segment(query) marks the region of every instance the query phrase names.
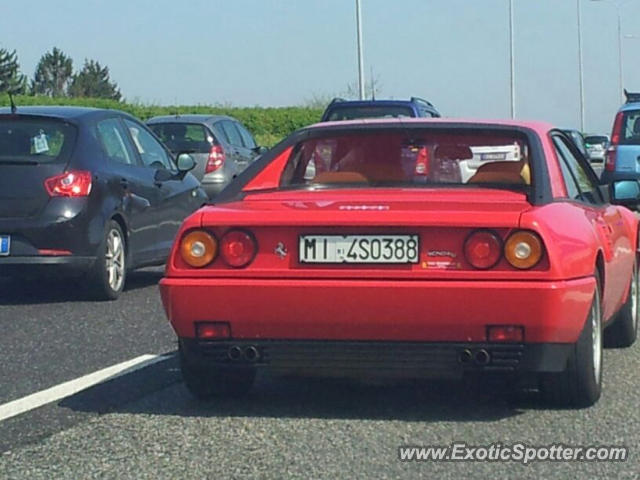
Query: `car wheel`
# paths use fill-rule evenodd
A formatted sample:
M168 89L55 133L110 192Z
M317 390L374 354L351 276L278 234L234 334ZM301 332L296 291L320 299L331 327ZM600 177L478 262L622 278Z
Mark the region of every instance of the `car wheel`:
M596 273L596 285L590 310L582 331L578 340L573 346L564 371L557 373L543 373L540 378L540 392L544 400L557 406L578 407L587 407L595 404L600 397L602 388L603 341L600 284L599 278Z
M94 268L92 285L94 293L99 299L112 300L117 299L124 287L126 276L126 249L124 237L121 227L116 221L111 220L108 225L102 242L99 248Z
M195 367L188 364L181 352L180 359L180 363L183 380L190 393L195 397L201 400L209 400L213 398L238 397L246 395L252 387L255 379L256 371L252 368L226 368L208 369Z
M636 258L633 270L628 298L611 325L605 329L604 336L605 346L610 347L624 348L633 345L637 337L638 321L638 305L640 289L638 283L638 262Z

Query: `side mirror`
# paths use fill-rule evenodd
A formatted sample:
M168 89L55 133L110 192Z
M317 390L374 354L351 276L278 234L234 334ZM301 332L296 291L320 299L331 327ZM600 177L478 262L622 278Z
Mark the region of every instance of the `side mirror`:
M635 180L622 180L618 181L614 181L611 186L611 195L612 203L630 207L637 208L640 204L640 183Z
M188 172L192 170L196 167L196 163L192 156L187 153L180 153L177 157L176 163L178 171L182 174L186 174Z
M261 155L267 152L268 150L268 148L263 146L257 146L252 149L254 153L258 154L256 155Z

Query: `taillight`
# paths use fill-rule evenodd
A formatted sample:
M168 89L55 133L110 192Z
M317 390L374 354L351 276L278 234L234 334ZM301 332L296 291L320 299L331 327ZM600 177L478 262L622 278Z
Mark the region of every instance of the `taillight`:
M198 322L195 324L196 328L196 335L197 339L210 340L227 339L231 337L230 332L231 332L229 323L225 322Z
M464 251L466 259L474 268L481 269L489 269L496 265L500 260L502 253L502 242L499 236L493 232L488 230L477 230L467 237L464 244Z
M617 147L620 142L620 138L622 133L622 129L624 118L624 112L618 112L615 118L613 127L612 132L610 145L606 153L605 160L605 164L604 168L608 171L615 171L615 166L617 154Z
M535 233L527 231L517 231L509 236L505 244L505 256L508 262L517 269L529 269L535 266L539 262L542 257L543 251L543 247L541 239Z
M216 239L208 232L197 230L189 233L184 236L180 245L180 253L183 260L189 265L196 268L200 268L206 266L214 260L218 252L218 245Z
M252 261L256 254L257 250L257 245L253 236L247 232L240 230L231 230L224 235L220 242L220 252L223 259L229 266L237 268L245 267Z
M617 146L610 146L607 150L605 156L605 164L604 168L608 171L615 171L616 158L617 154Z
M213 145L210 150L208 158L205 169L205 173L210 173L215 171L222 167L224 164L226 157L224 150L221 145Z
M90 195L92 184L92 176L90 172L86 171L70 171L49 178L44 181L44 185L48 193L52 197L60 196L65 197L82 197Z
M415 176L429 176L429 164L430 162L429 157L429 153L426 147L423 147L419 149L416 161L415 168Z

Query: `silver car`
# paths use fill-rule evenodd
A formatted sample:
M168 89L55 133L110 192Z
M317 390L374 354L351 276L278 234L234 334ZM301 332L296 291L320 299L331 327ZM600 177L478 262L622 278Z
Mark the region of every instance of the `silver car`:
M241 172L259 156L266 149L257 145L251 133L237 120L231 117L218 115L176 115L152 117L146 123L174 154L189 153L196 161L196 167L192 172L201 183L202 187L210 198L214 197Z
M604 162L606 151L609 144L609 140L608 136L604 135L589 135L585 137L585 142L588 155L590 161L595 162Z

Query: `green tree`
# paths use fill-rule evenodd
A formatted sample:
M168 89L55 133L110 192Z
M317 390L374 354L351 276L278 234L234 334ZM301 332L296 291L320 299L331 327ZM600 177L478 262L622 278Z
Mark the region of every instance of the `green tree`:
M26 92L27 82L26 76L19 72L19 65L16 51L10 52L5 49L0 49L0 93L5 93L20 94Z
M111 81L109 75L109 70L107 66L102 67L97 61L91 60L85 60L82 70L74 75L68 91L70 96L75 97L82 97L103 98L112 99L118 101L121 99L121 94L116 83Z
M52 97L61 97L67 95L67 90L72 81L73 70L72 59L64 54L60 49L54 47L52 51L44 54L37 65L31 87L32 93L36 95L44 95Z

